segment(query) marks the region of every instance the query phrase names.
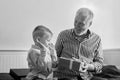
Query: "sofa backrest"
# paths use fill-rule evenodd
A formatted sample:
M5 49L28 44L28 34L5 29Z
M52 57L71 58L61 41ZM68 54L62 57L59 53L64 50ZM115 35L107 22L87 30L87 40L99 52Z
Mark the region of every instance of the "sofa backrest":
M119 66L120 66L120 49L107 49L109 50L105 49L107 50L103 50L104 62L106 64L114 65Z

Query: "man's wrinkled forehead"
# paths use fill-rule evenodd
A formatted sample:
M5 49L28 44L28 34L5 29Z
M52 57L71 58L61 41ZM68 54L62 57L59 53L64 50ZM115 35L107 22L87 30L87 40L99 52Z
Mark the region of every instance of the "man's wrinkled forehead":
M90 14L90 10L85 8L82 8L77 11L75 19L80 21L83 22L89 20L91 16Z

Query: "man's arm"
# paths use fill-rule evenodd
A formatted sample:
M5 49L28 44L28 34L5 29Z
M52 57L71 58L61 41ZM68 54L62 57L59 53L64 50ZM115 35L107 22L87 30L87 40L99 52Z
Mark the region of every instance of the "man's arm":
M95 50L95 54L94 59L92 64L88 64L88 70L95 70L96 73L102 72L101 71L103 64L103 53L102 49L101 40L98 42L97 49Z
M61 32L58 36L55 46L56 52L58 57L60 57L63 47L63 39L62 41L63 36Z

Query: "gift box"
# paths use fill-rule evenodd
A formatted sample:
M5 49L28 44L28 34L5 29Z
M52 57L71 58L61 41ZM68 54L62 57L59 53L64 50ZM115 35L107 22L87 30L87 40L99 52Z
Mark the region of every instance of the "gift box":
M58 68L59 70L62 69L67 69L75 71L79 71L81 64L81 63L70 58L60 57L59 60L58 64Z

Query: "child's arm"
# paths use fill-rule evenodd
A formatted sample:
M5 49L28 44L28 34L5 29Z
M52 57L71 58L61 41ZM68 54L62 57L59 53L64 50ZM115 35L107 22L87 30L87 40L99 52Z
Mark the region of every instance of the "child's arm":
M51 58L49 54L48 55L47 51L43 51L45 50L41 51L40 56L39 54L39 59L37 60L39 60L38 64L40 68L44 71L48 72L51 71L51 66L52 68L51 63Z
M57 64L57 59L58 61L56 51L54 46L51 42L50 47L50 52L52 60L53 65L53 69Z
M31 49L28 53L27 59L28 63L28 67L31 69L34 69L36 65L35 62L36 64L36 58L34 54L33 55L34 51L32 50Z
M32 69L36 69L41 71L45 69L44 67L44 63L42 59L44 57L41 58L40 54L40 50L33 49L29 51L27 59L29 68L32 70Z

